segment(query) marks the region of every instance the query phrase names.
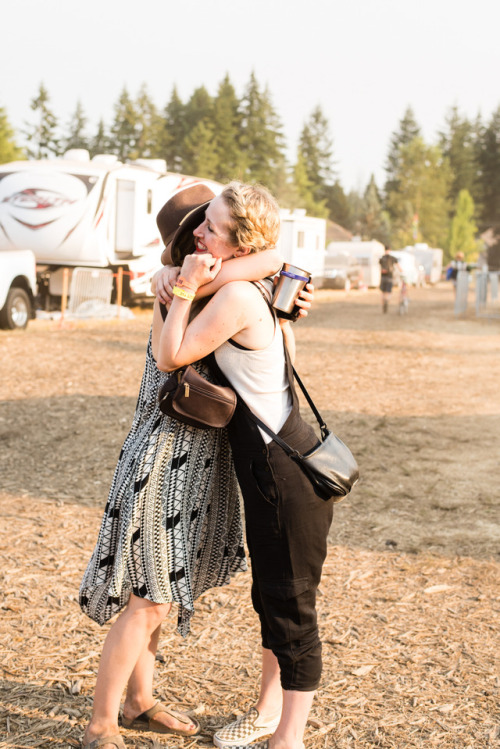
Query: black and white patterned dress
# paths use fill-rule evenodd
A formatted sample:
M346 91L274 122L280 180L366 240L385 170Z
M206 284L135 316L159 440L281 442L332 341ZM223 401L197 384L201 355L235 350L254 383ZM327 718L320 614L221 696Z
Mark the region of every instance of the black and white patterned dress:
M123 445L113 479L97 542L81 584L79 600L82 611L101 625L125 606L131 593L158 603L176 602L179 606L178 631L185 636L188 632L196 598L207 589L229 583L232 574L246 569L237 481L234 472L231 451L225 430L197 429L180 423L161 413L158 406L158 391L166 375L156 367L149 338L146 363L132 427ZM196 369L208 378L209 374L204 364L195 364Z

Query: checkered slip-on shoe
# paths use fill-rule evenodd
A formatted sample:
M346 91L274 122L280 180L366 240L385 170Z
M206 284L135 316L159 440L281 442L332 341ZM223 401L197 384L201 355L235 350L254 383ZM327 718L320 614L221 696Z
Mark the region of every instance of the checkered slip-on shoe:
M237 747L245 747L256 739L273 733L278 725L280 719L279 715L265 722L260 718L258 710L253 706L248 712L241 716L235 721L218 730L213 737L214 744L221 749L227 749ZM252 745L256 749L267 749L267 741Z
M251 744L249 749L269 749L269 740L263 740L265 741L258 742L254 744ZM231 749L247 749L248 745L241 745L239 746L232 746ZM306 749L303 743L302 745L302 749Z
M269 742L266 738L266 740L251 744L249 749L269 749ZM246 745L231 746L231 749L246 749L250 746L245 744Z

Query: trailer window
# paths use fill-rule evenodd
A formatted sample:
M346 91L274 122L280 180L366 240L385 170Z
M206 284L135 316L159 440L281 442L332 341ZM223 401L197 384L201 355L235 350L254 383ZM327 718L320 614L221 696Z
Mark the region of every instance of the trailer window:
M305 244L305 235L304 231L299 231L297 234L297 247L300 248L304 248Z
M151 214L152 210L152 190L147 190L147 213L150 214Z

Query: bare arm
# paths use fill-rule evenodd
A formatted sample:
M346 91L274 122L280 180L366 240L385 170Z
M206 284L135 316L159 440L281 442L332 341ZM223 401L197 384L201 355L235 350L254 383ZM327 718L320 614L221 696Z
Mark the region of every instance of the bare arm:
M239 343L250 348L259 348L268 343L273 334L274 326L271 315L265 315L266 303L254 285L245 281L233 281L222 286L193 320L189 322L191 300L175 295L160 335L157 363L161 370L170 371L203 358L231 338L235 338ZM208 254L190 255L184 260L182 274L193 288L211 280L215 277L220 268L221 262Z
M283 261L278 251L273 249L247 255L243 257L227 260L214 280L205 284L198 289L197 297L202 298L213 294L226 283L231 281L242 280L252 281L259 280L275 273L282 267ZM167 266L155 275L154 280L156 291L156 295L161 302L168 304L172 301L172 285L179 271L178 269L174 271L172 266ZM168 247L163 253L169 252Z
M204 285L198 289L197 296L202 297L208 296L213 294L223 285L231 281L243 280L250 281L257 281L274 274L280 270L283 264L283 260L278 251L274 249L270 249L255 253L251 253L243 257L228 260L223 263L220 271L214 280Z
M290 358L293 364L295 360L296 352L295 337L290 322L281 318L280 325L286 346L290 355Z

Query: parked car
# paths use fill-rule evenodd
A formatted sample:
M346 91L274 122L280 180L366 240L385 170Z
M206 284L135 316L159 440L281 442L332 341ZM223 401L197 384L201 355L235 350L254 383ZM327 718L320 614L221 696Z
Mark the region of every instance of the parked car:
M8 251L0 251L0 328L11 329L25 329L29 320L35 317L35 297L37 289L36 282L36 265L34 253L29 250L16 250Z
M330 256L327 254L325 261L325 267L322 287L324 288L349 290L351 288L359 288L362 278L362 266L357 258L347 254L342 254Z

